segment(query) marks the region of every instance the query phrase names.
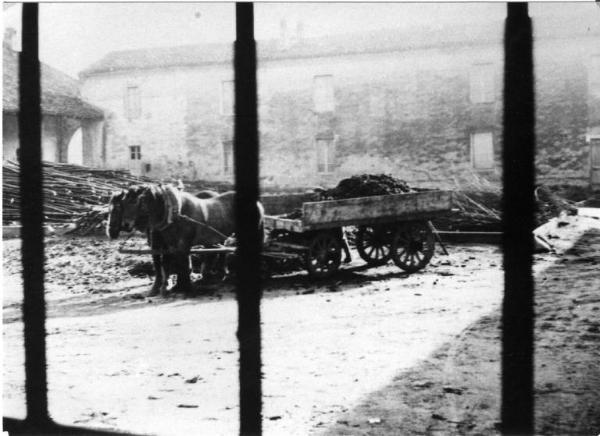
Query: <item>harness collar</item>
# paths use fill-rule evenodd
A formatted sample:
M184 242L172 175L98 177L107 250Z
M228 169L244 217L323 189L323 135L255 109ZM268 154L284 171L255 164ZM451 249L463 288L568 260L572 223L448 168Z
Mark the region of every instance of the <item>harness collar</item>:
M156 188L158 193L162 198L164 202L163 219L156 225L152 226L154 230L161 231L165 229L175 221L181 214L182 203L179 191L174 187L170 185L160 185Z

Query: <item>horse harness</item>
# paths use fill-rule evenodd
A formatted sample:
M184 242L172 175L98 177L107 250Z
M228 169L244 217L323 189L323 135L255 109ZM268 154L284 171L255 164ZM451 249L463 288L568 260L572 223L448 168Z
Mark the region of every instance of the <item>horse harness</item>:
M159 188L165 201L165 211L163 220L157 225L153 226L153 230L162 231L166 229L178 219L180 219L200 226L212 232L220 237L224 242L228 237L213 227L205 223L201 222L181 213L181 204L180 195L176 188L168 185L163 187L162 184Z

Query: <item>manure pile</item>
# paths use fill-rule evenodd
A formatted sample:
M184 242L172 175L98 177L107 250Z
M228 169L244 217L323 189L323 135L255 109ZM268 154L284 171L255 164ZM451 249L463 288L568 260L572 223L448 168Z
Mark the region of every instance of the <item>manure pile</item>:
M336 187L329 190L325 190L321 194L322 199L330 199L334 200L361 197L407 193L412 191L406 182L385 174L374 175L368 174L362 174L341 180Z
M360 174L341 180L336 187L328 190L316 189L314 201L337 200L352 198L406 193L410 192L414 192L405 181L393 177L385 174ZM294 211L283 216L283 218L292 219L298 219L302 218L302 209L295 209Z

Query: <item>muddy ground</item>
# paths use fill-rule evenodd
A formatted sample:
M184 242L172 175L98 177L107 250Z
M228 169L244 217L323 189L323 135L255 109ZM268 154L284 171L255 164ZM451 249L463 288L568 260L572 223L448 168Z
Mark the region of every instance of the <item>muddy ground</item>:
M357 259L332 280L316 284L301 273L277 277L266 283L263 304L263 338L265 435L337 434L434 434L495 433L499 419L498 311L502 289L501 253L495 246L449 246L450 257L438 253L424 271L408 276L392 265L366 270ZM127 270L145 271L139 257L117 253L121 242L96 238L49 238L47 247L48 359L50 414L61 423L153 434L236 434L238 429L236 305L230 284L211 284L198 297L145 298L152 279L147 276L133 277ZM598 279L594 272L600 245L592 218L570 218L569 224L552 230L558 253L538 256L538 386L538 429L547 434L562 434L564 429L593 429L595 408L583 404L600 404L598 370ZM22 325L20 315L19 241L4 241L3 286L3 395L5 416L24 417ZM130 239L126 244L143 246L143 239ZM561 253L577 240L576 252Z

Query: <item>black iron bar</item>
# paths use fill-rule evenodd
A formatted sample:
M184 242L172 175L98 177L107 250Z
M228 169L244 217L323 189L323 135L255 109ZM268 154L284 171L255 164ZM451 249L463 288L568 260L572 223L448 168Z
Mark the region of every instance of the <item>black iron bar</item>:
M503 176L503 247L505 290L502 311L502 405L501 409L502 433L512 435L534 433L534 406L533 395L534 373L533 365L534 289L532 274L534 214L534 151L535 147L534 118L534 87L532 26L526 3L509 3L505 31Z
M22 232L21 233L24 297L23 306L25 360L25 385L27 408L27 420L31 425L42 428L48 424L45 323L44 270L43 200L41 154L41 100L40 67L38 52L38 3L24 3L22 10L22 50L20 54L19 87L20 104L19 108L20 182Z
M238 305L238 335L240 353L239 381L240 395L240 435L260 435L262 431L261 331L260 320L260 310L261 288L259 271L262 235L259 229L259 217L256 205L259 197L259 150L257 104L256 57L256 46L254 38L254 16L252 3L236 3L236 39L234 47L235 102L234 153L236 202L236 231L238 243L237 281L236 285Z

